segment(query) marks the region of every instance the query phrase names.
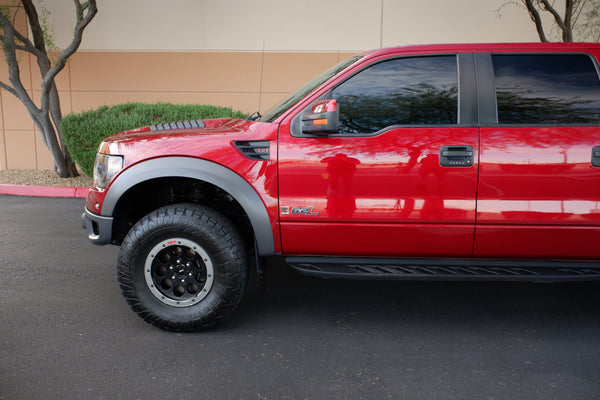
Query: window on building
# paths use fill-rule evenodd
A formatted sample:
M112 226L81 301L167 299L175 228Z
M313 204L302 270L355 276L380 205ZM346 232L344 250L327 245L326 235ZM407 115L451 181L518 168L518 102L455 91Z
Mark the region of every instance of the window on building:
M429 57L400 58L382 62L363 70L338 86L332 92L332 97L338 100L340 114L339 133L359 134L373 133L393 125L444 125L457 123L458 101L458 77L456 56L431 56Z
M550 123L592 123L600 121L600 83L594 63L588 56L579 54L567 55L496 55L492 57L496 81L497 110L499 123L531 124Z

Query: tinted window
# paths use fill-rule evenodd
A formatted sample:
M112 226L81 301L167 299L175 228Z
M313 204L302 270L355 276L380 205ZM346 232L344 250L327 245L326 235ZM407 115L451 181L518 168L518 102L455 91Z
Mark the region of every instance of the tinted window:
M494 55L493 60L496 83L498 117L499 123L591 123L600 121L600 84L595 67L591 59L585 55Z
M333 90L332 97L338 100L340 112L340 133L371 133L393 125L426 124L455 124L457 120L458 96L457 60L455 56L437 56L435 57L401 58L376 64L360 72Z

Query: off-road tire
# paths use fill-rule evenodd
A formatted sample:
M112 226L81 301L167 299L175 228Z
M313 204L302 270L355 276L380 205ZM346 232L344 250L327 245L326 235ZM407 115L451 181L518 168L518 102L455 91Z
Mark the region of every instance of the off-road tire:
M195 204L177 204L161 208L142 218L129 232L124 239L119 252L117 267L118 278L122 294L131 308L147 322L166 330L182 332L198 331L212 326L228 317L242 298L247 280L248 268L247 256L241 237L231 222L215 210Z

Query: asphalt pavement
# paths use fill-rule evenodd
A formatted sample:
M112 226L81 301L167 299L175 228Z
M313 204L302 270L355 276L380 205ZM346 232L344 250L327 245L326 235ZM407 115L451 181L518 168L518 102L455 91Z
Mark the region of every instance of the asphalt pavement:
M41 399L413 399L600 399L600 284L369 282L325 280L297 276L278 263L269 265L267 292L251 286L239 308L227 322L207 332L192 334L169 333L146 324L130 310L120 295L114 266L119 248L110 246L98 247L89 243L79 223L84 199L0 196L0 400Z

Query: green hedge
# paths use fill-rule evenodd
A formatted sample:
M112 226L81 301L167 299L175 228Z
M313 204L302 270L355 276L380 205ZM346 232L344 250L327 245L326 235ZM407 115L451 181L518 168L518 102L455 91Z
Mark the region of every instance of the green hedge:
M93 173L93 168L96 152L101 141L108 136L127 130L161 123L190 120L233 117L238 118L244 118L248 116L238 111L234 111L230 108L207 105L178 105L166 103L149 104L135 103L127 103L113 106L102 106L95 110L91 110L76 114L71 114L64 116L60 124L60 128L66 145L74 160L85 174L91 177Z

